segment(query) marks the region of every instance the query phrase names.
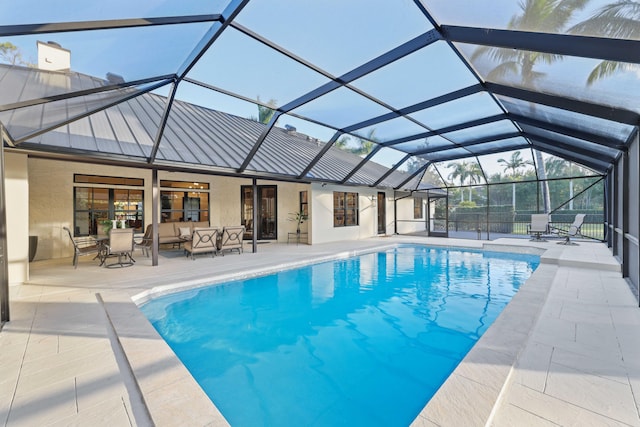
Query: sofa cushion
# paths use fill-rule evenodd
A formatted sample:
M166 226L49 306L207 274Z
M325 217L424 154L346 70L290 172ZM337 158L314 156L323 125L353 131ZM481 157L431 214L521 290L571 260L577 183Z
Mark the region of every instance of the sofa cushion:
M160 237L173 237L178 236L174 227L174 223L161 223L159 224L158 225L158 233Z
M190 238L192 231L190 227L186 226L180 226L178 230L178 236L182 238Z

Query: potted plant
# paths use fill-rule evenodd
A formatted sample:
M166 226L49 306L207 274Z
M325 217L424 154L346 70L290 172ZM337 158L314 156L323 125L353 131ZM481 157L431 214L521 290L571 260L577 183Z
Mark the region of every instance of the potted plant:
M290 215L289 220L292 221L296 222L297 225L296 232L299 236L300 232L300 227L308 217L309 216L305 214L301 211L297 212L288 214Z
M113 222L111 220L105 219L100 221L103 233L106 235L108 235L113 226Z

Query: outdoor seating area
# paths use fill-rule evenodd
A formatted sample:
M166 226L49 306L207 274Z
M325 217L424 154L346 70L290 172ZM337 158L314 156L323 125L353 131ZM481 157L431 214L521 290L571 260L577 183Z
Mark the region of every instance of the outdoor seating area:
M196 228L204 228L209 227L209 223L205 221L187 221L185 222L166 222L158 224L158 232L159 244L162 245L170 244L174 246L179 246L186 241L191 239L193 232Z
M578 244L570 239L580 237L586 237L581 234L581 230L587 214L576 214L575 218L571 224L567 227L561 227L550 223L550 214L531 214L531 222L527 227L527 233L532 236L531 241L540 242L546 242L548 238L561 238L562 242L557 242L558 244L574 246Z
M231 252L237 250L239 254L243 253L245 226L225 226L221 228L209 227L208 222L186 222L164 223L158 224L160 249L167 248L173 249L182 247L186 255L193 259L195 254L209 253L213 256L218 254L223 255L225 251ZM152 223L146 227L144 236L135 244L135 248L140 248L143 254L148 257L153 244Z

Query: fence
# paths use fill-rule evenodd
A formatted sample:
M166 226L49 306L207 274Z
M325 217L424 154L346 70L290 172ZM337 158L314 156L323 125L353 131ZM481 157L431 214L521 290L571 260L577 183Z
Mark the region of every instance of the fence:
M480 233L486 237L487 227L490 234L502 234L520 236L528 235L528 228L531 216L526 214L526 221L523 219L525 215L514 215L514 220L509 221L502 219L497 220L489 216L488 222L485 214L467 214L465 215L458 215L449 220L448 230L451 232L471 232ZM593 219L598 215L587 215L581 229L581 233L583 236L599 240L604 240L605 227L603 220L597 221ZM575 219L575 215L557 214L552 214L550 225L555 228L567 231Z

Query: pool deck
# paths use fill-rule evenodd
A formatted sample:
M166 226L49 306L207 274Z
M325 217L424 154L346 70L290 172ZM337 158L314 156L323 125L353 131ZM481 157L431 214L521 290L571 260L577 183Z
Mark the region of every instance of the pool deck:
M133 303L175 289L259 274L334 256L342 256L384 245L414 242L445 246L490 247L514 252L533 246L544 250L542 264L412 424L416 426L537 426L572 425L640 426L640 308L626 281L621 278L619 265L604 244L580 241L578 246L557 245L555 241L539 243L516 238L491 241L396 236L320 245L260 244L257 253L230 254L212 259L203 256L194 261L184 258L179 251L161 251L160 265L152 268L150 260L136 252L137 265L123 269L102 269L89 257L82 257L78 269L73 269L70 259L32 262L29 283L10 287L12 320L0 331L0 419L4 426L184 426L220 426L228 424Z

